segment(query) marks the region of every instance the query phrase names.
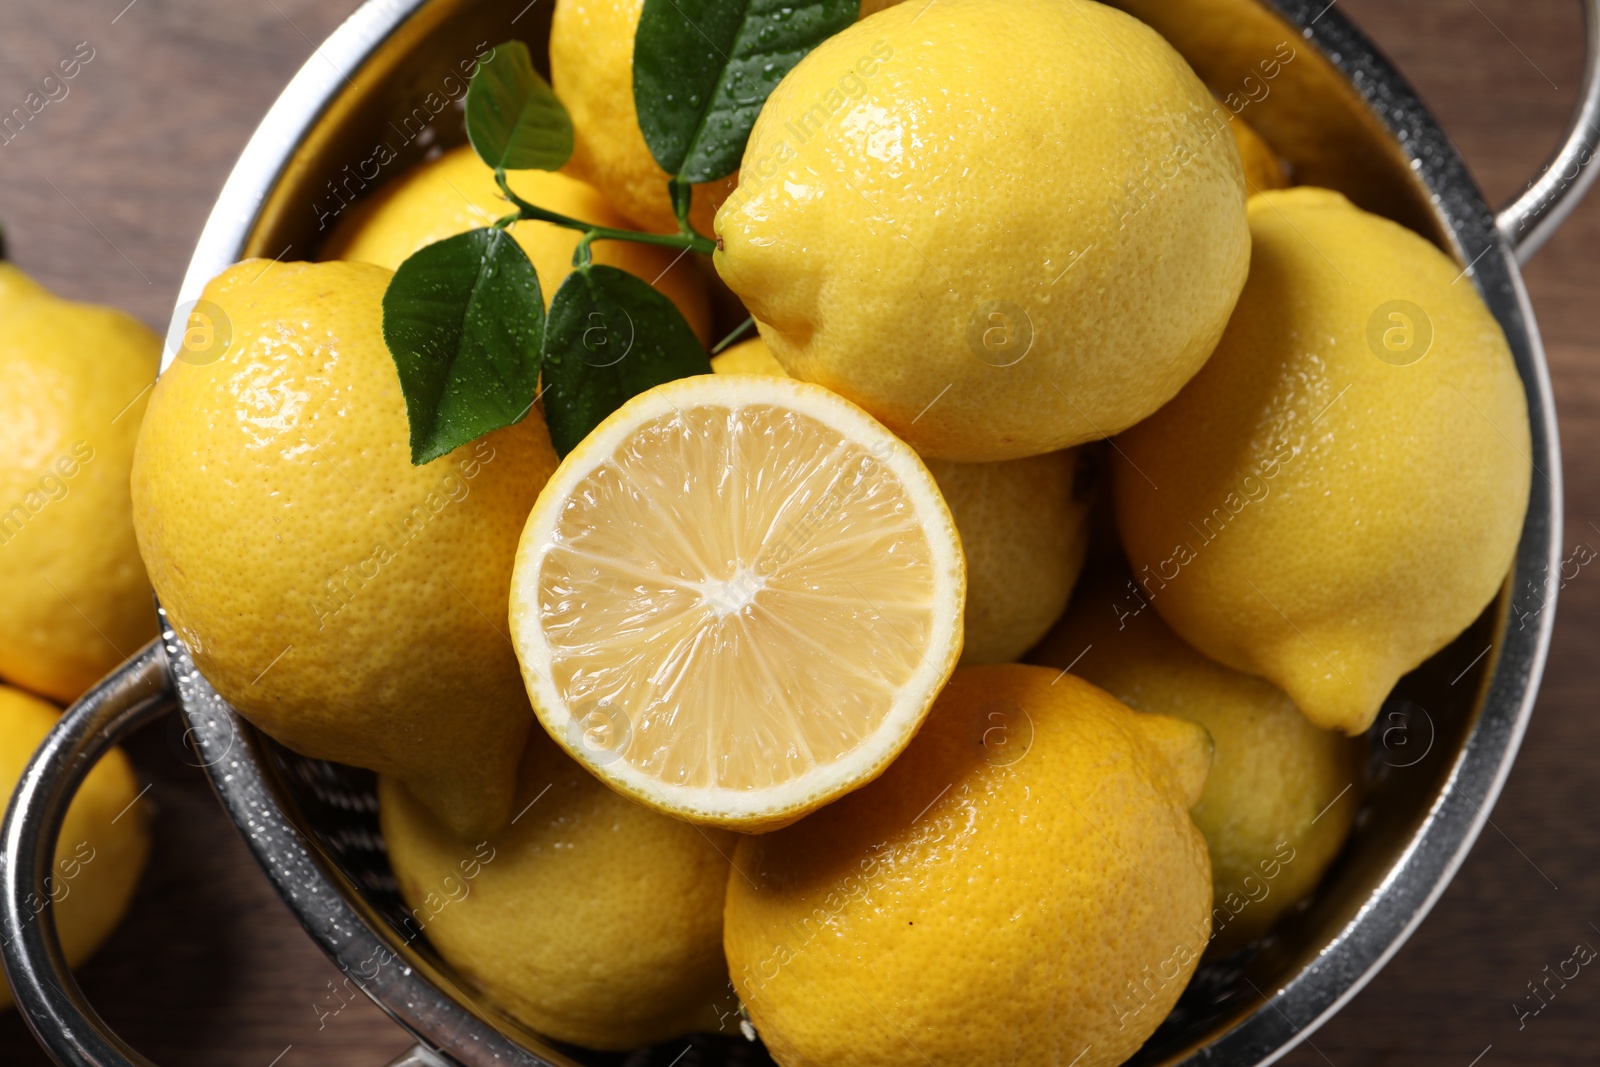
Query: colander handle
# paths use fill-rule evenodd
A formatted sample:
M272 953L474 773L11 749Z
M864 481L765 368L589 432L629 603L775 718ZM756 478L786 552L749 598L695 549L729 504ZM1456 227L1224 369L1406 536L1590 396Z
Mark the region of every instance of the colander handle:
M1586 41L1586 64L1579 96L1570 124L1561 144L1539 176L1532 180L1522 194L1500 211L1496 221L1498 231L1511 246L1520 264L1529 261L1576 207L1596 178L1595 158L1600 149L1600 0L1582 0Z
M101 756L133 731L176 706L175 694L164 648L159 640L151 642L68 709L32 758L20 780L0 828L0 925L5 973L24 1019L48 1054L63 1067L156 1067L115 1035L87 1001L66 964L56 930L46 880L51 870L63 816L83 779ZM446 1067L447 1062L420 1045L393 1061L390 1067Z
M115 1036L89 1005L68 968L58 938L46 880L51 871L63 817L83 778L103 754L135 729L172 708L176 698L160 640L151 642L68 709L29 762L11 799L0 834L0 928L6 977L24 1019L46 1051L62 1067L155 1067Z

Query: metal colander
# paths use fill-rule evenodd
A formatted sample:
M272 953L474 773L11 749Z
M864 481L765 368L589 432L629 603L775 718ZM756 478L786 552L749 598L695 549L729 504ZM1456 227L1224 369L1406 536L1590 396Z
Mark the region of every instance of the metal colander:
M1307 184L1326 185L1430 238L1462 264L1506 333L1526 390L1537 476L1514 566L1501 595L1458 640L1399 683L1374 726L1364 802L1347 846L1310 899L1282 920L1269 938L1225 960L1203 965L1173 1012L1133 1061L1140 1065L1266 1064L1276 1060L1347 1001L1394 953L1436 900L1475 839L1508 773L1531 711L1552 627L1561 556L1560 457L1546 363L1518 268L1569 212L1595 175L1588 164L1600 129L1600 0L1584 0L1590 58L1578 111L1558 155L1520 198L1497 216L1486 207L1452 146L1400 76L1327 0L1125 0L1121 5L1162 32L1214 88L1257 77L1248 118ZM77 1067L154 1067L109 1031L87 1003L64 964L49 908L34 922L29 896L41 899L63 813L88 767L129 731L176 707L219 798L279 893L341 970L419 1041L397 1064L738 1067L772 1062L734 1029L622 1055L567 1048L525 1030L460 977L421 936L407 937L406 914L384 851L371 773L298 756L256 731L215 694L163 618L163 634L69 710L24 773L4 822L0 896L6 974L29 1024L56 1062ZM327 185L415 112L416 103L480 43L519 38L543 55L551 6L492 0L369 0L317 51L269 112L229 179L196 248L173 320L178 337L205 282L241 257L308 258L315 253L327 209ZM389 174L463 136L453 113L405 142ZM1296 53L1266 85L1253 63L1282 43Z

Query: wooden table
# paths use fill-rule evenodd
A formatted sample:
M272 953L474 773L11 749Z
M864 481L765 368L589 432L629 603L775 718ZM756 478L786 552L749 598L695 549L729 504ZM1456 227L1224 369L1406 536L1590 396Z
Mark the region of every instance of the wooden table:
M6 0L0 24L0 112L9 112L54 65L86 40L94 56L13 142L0 145L0 210L15 261L66 296L120 305L163 330L182 271L224 176L277 92L356 0ZM1391 963L1341 1014L1282 1062L1297 1067L1405 1064L1409 1067L1594 1063L1600 1035L1600 973L1581 972L1540 1014L1519 1024L1513 1009L1530 982L1585 942L1600 944L1600 806L1594 797L1600 750L1594 644L1600 637L1600 568L1587 568L1563 591L1557 633L1539 704L1518 764L1482 838L1430 917ZM128 746L157 810L155 853L128 921L81 974L83 986L110 1024L163 1067L378 1067L407 1046L399 1031L364 1000L321 1022L317 1015L335 971L276 898L175 739L156 727ZM1582 64L1579 8L1567 0L1346 0L1339 6L1371 34L1413 81L1458 144L1492 203L1510 197L1541 165L1572 108ZM1568 495L1567 546L1600 542L1600 194L1584 205L1526 272L1549 354L1560 413ZM0 1017L0 1064L47 1064L14 1012Z

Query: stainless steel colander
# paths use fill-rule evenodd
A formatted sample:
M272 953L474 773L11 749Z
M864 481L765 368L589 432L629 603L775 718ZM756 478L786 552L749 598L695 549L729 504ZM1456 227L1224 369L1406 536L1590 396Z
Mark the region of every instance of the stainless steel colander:
M1375 725L1365 801L1349 843L1313 898L1259 945L1201 969L1177 1007L1133 1062L1147 1064L1270 1064L1340 1008L1395 952L1438 898L1480 830L1509 770L1532 708L1551 632L1561 556L1561 469L1554 410L1543 352L1518 268L1566 216L1595 176L1589 164L1600 134L1600 0L1584 0L1589 59L1578 109L1561 149L1523 195L1497 215L1487 208L1453 147L1399 75L1327 0L1127 0L1120 4L1164 33L1219 94L1238 93L1247 120L1293 165L1300 181L1340 189L1360 205L1414 228L1453 255L1478 287L1508 337L1528 397L1536 478L1514 567L1500 596L1461 638L1399 683ZM4 822L0 904L6 974L28 1023L57 1063L79 1067L153 1067L100 1021L66 968L48 907L34 919L66 806L98 755L139 726L176 708L219 797L277 890L340 969L419 1042L398 1063L416 1065L736 1065L770 1063L761 1048L732 1032L624 1056L567 1048L528 1032L457 976L420 935L410 939L378 826L372 774L290 753L241 719L211 688L163 617L163 634L70 709L25 771ZM309 258L346 194L369 182L375 145L387 143L396 156L381 176L396 174L437 144L461 140L460 124L429 101L480 47L516 36L543 55L551 5L513 0L370 0L318 49L268 113L230 177L199 241L180 294L176 331L207 280L241 257Z

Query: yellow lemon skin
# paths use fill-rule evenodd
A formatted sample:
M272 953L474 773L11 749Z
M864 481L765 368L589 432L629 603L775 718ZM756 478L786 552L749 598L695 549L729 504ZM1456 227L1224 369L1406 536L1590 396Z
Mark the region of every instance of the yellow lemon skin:
M1132 1054L1163 1019L1190 977L1208 938L1211 880L1205 842L1187 814L1204 783L1210 748L1201 728L1181 720L1137 714L1086 682L1038 666L998 665L959 668L912 745L877 782L785 829L740 841L728 890L724 943L735 987L771 1054L782 1067L892 1067L935 1064L1118 1064Z
M1454 263L1418 235L1356 208L1335 192L1305 187L1257 195L1249 207L1254 246L1250 279L1224 338L1203 371L1172 403L1119 439L1112 479L1119 530L1143 593L1179 635L1210 658L1278 684L1313 723L1353 734L1367 729L1397 679L1450 642L1482 611L1503 584L1522 526L1530 484L1528 419L1523 389L1500 327Z
M758 336L731 346L711 359L714 373L751 374L761 374L777 376L787 376L787 372L771 353L765 342Z
M1235 116L1230 125L1241 157L1247 189L1252 193L1289 187L1291 183L1282 163L1273 149L1247 122Z
M140 789L130 763L121 749L112 749L91 769L67 809L55 852L55 862L49 878L48 901L38 900L36 913L49 906L69 965L76 967L94 953L121 921L132 898L149 852L148 811L137 802ZM0 806L2 815L29 760L56 723L59 713L54 706L10 687L0 686ZM12 996L4 976L0 974L0 1010L12 1004Z
M534 730L520 766L515 823L477 843L454 837L395 779L379 778L380 819L391 862L412 916L404 928L408 938L424 932L444 958L492 1001L528 1027L560 1040L598 1049L629 1049L717 1026L717 1008L727 1000L728 975L721 948L723 905L735 835L718 829L701 829L643 808L609 789L563 753L542 731Z
M1270 931L1277 918L1312 891L1346 839L1359 805L1365 742L1312 726L1282 691L1265 680L1219 665L1187 646L1136 593L1124 571L1084 588L1062 621L1029 657L1030 662L1073 671L1138 711L1175 716L1203 725L1214 741L1211 773L1191 816L1206 838L1212 865L1213 895L1211 955L1226 955Z
M149 586L135 543L127 482L135 440L159 361L161 342L147 327L121 311L58 299L9 263L0 262L0 460L0 652L0 678L68 704L157 633Z
M939 460L925 460L954 518L968 566L962 665L1009 662L1018 659L1042 638L1065 609L1086 555L1089 533L1088 515L1093 499L1093 480L1084 474L1088 460L1077 448L1014 460L971 464ZM716 373L787 374L760 337L730 347L711 361Z
M411 465L405 401L381 331L381 301L392 272L364 263L280 264L247 261L220 274L203 293L231 322L232 342L212 363L174 362L157 382L135 454L132 478L135 528L156 591L203 674L232 705L278 740L304 755L362 766L400 778L451 827L464 834L491 828L509 815L517 762L532 716L503 626L513 558L523 520L556 462L540 412L420 467Z
M470 146L461 146L414 168L353 209L339 224L323 249L322 258L370 262L394 271L409 256L427 245L470 230L485 227L512 211L495 184L493 171L479 159ZM592 244L594 262L624 269L652 283L677 306L703 345L709 341L711 310L704 284L690 259L663 248L624 241L605 240ZM632 228L593 186L564 174L533 170L509 175L510 186L525 200L559 214L609 228ZM579 231L535 220L515 224L510 232L534 264L546 306L572 268L572 257L581 237Z
M901 4L865 19L814 49L785 77L762 108L743 158L740 186L717 214L715 267L754 315L774 355L792 375L833 389L865 408L926 457L974 463L1052 452L1118 432L1156 410L1199 369L1223 330L1249 263L1244 178L1226 115L1179 55L1146 25L1106 6L1048 0L943 0L935 4Z
M571 116L575 135L574 152L565 170L599 189L615 208L640 227L657 232L677 232L678 226L668 193L668 176L655 161L640 130L633 89L633 48L644 0L558 0L553 11L550 44L551 85ZM709 233L716 209L738 182L736 176L695 186L690 221L700 233Z
M1064 611L1083 564L1088 543L1091 488L1080 479L1080 449L1069 449L1031 457L987 463L963 463L941 460L926 461L955 519L967 562L968 594L964 614L963 665L1010 662L1018 659L1043 637Z

